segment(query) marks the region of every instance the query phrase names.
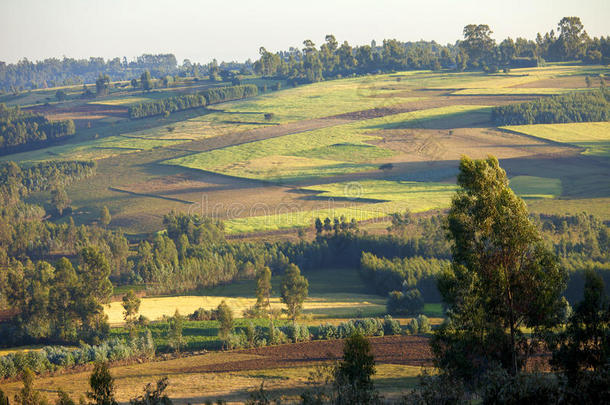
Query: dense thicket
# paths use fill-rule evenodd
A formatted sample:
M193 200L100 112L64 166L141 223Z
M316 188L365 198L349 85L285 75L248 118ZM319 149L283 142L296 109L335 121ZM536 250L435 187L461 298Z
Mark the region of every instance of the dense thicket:
M17 107L12 108L0 103L0 154L29 149L73 135L75 131L73 120L50 121L42 115L27 113L22 111Z
M205 96L200 95L182 95L149 102L133 104L128 109L128 114L131 119L141 118L165 114L194 108L203 107L207 104Z
M40 191L46 191L59 186L66 186L76 181L90 177L95 174L96 166L95 162L89 161L49 161L40 163L27 167L22 167L11 161L0 163L0 202L7 205L11 202L23 197L30 193Z
M402 288L415 288L421 292L424 301L429 302L436 302L440 301L440 297L436 284L436 277L443 269L449 265L449 261L440 259L430 258L423 258L419 256L391 259L381 258L363 251L361 260L360 269L361 274L366 281L368 285L372 287L377 294L384 295Z
M570 93L563 95L557 95L523 103L494 107L492 111L492 118L496 125L518 125L541 124L610 121L610 91L605 89L595 91Z
M206 98L208 104L215 104L223 102L256 96L258 93L258 87L254 84L246 84L244 85L229 86L207 89L202 91L200 94Z

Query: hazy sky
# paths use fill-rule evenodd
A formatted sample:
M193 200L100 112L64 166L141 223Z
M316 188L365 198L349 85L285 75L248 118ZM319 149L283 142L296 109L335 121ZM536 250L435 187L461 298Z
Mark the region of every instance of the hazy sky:
M369 43L373 39L395 38L404 41L424 39L451 44L461 37L462 29L468 23L484 23L490 25L496 39L521 36L533 40L537 32L546 32L556 28L557 22L564 16L580 16L590 36L610 35L610 0L401 0L306 0L302 1L282 0L215 0L0 0L0 61L14 62L24 57L32 60L64 56L80 58L126 56L130 59L143 53L174 53L180 63L185 58L205 63L212 59L241 61L257 57L260 45L274 51L295 46L302 47L303 39L312 39L318 46L329 32L334 34L340 42L347 40L353 45Z

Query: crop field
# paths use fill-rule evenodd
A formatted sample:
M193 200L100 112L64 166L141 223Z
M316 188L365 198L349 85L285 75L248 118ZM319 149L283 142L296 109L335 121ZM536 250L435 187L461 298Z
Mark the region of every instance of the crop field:
M255 349L210 353L155 361L138 364L116 365L111 368L111 373L115 379L116 400L125 404L129 399L141 394L146 384L168 375L170 384L167 393L175 404L200 403L221 399L230 403L242 403L247 400L251 392L259 388L262 382L271 396L287 402L297 400L301 392L311 387L308 383L308 377L320 364L326 364L341 358L343 341L316 341L289 345L284 345ZM397 399L407 390L415 386L418 376L424 367L431 368L431 356L425 336L390 336L371 339L372 351L376 361L376 373L372 379L382 395L389 399ZM75 397L88 390L89 370L67 374L47 376L36 379L35 387L53 400L57 389L61 388ZM20 388L21 382L3 383L3 391L11 398Z
M270 232L310 226L316 217L343 216L363 221L382 221L391 212L407 209L416 212L447 207L452 189L436 190L393 190L387 185L411 182L454 184L459 158L464 154L478 159L495 154L513 181L513 185L533 209L576 210L572 199L603 217L609 216L603 184L607 181L606 163L598 158L608 157L607 123L573 124L502 129L494 127L489 114L491 106L532 99L534 93L539 95L586 88L585 75L596 77L609 71L606 67L555 65L540 68L516 69L507 74L416 71L342 79L289 88L283 82L281 91L265 92L257 97L172 114L168 117L127 120L124 112L128 103L166 96L220 83L191 83L147 93L126 88L112 90L108 97L92 100L74 100L35 107L54 116L78 115L76 136L66 142L46 148L0 157L25 163L58 159L92 159L98 161L98 175L68 188L76 224L95 220L102 205L109 206L113 219L111 226L119 226L129 233L142 234L158 229L163 215L172 209L215 216L224 220L229 234ZM352 182L367 184L367 193L359 199L345 198L339 186ZM34 91L28 96L54 97L54 89ZM48 192L32 196L35 201L48 202ZM82 92L82 86L75 86L68 91ZM314 190L328 193L316 196Z
M467 115L472 111L479 111L485 107L456 105L392 115L326 128L268 139L173 159L164 163L239 177L262 180L292 182L319 177L326 177L355 172L372 170L376 167L367 164L359 165L351 163L354 159L352 152L355 147L365 151L359 154L360 162L375 162L380 158L391 156L393 152L365 143L380 138L369 134L371 131L407 127L417 127L425 122ZM322 153L323 159L319 158Z
M606 157L610 157L610 122L587 122L585 123L547 124L527 125L507 126L502 128L540 138L550 140L556 142L571 144L585 149L583 153L586 155Z

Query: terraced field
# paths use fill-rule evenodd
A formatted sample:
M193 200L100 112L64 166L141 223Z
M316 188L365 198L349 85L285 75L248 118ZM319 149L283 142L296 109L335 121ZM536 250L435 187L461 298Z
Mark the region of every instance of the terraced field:
M84 224L96 218L102 205L110 207L114 226L121 226L129 233L146 233L159 228L163 214L172 209L215 216L227 220L228 233L277 231L310 226L316 217L344 216L361 220L379 220L396 210L419 211L446 207L451 193L449 188L441 193L411 189L403 192L380 186L413 182L453 184L460 155L481 158L493 153L507 169L517 191L527 198L531 207L549 207L541 199L554 201L553 210L574 210L573 197L603 217L610 215L604 204L607 177L608 123L570 124L554 126L495 128L490 120L490 106L529 100L536 96L586 88L585 75L597 76L608 68L561 65L495 74L417 71L334 80L265 93L256 97L173 114L169 118L157 117L131 121L120 115L105 115L139 101L192 90L194 85L146 93L123 90L84 106L76 136L65 144L3 157L24 162L58 159L97 159L99 174L84 184L73 184L67 191L73 202L75 222ZM336 187L351 182L366 184L369 191L363 199L346 199ZM35 107L59 116L70 113L71 103ZM52 90L21 97L27 101L37 95L53 96ZM43 193L32 197L43 203L50 197ZM313 190L328 192L317 196Z

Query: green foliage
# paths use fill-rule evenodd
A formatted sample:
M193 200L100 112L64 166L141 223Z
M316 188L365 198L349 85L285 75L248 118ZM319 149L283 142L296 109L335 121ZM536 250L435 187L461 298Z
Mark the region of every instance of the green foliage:
M169 319L168 326L168 341L170 346L174 349L176 353L179 353L185 342L183 336L184 318L179 312L176 308L175 314Z
M89 405L117 405L117 402L114 397L114 379L111 375L108 366L107 362L97 361L89 380L91 391L87 391L87 397L92 401Z
M398 321L393 319L390 315L386 315L384 318L383 328L384 330L384 335L399 335L402 333L402 329L399 322Z
M224 300L219 305L216 311L217 313L218 320L220 324L219 331L219 336L222 340L226 340L234 326L233 313L231 309Z
M422 311L424 306L424 301L421 294L418 289L412 288L405 291L392 291L389 295L386 306L388 313L395 315L413 315Z
M336 367L334 386L336 391L336 404L373 404L379 402L379 398L371 377L375 374L375 362L370 347L370 343L363 335L356 333L346 339L344 345L343 359Z
M163 377L157 381L156 386L149 382L145 387L142 395L132 399L130 399L130 405L172 405L172 402L165 392L165 391L169 385L169 381L168 377Z
M263 310L270 308L270 297L272 289L271 284L271 270L266 266L258 270L256 277L256 296L257 298L256 307Z
M71 398L67 392L59 388L58 393L58 398L55 403L55 405L76 405L76 402Z
M529 218L525 204L509 189L506 175L494 157L483 160L471 160L465 157L461 160L458 184L461 188L454 198L448 218L449 237L453 242L453 266L443 272L439 279L439 289L448 308L448 321L436 331L432 345L439 367L472 383L487 364L497 362L516 376L528 355L528 346L538 340L523 335L522 327L531 327L536 332L554 325L560 304L561 293L565 286L566 273L558 266L557 259L542 242L540 232Z
M205 97L207 104L215 104L228 101L241 99L256 96L258 93L258 87L253 84L245 84L247 85L242 85L222 87L213 88L204 90L200 94Z
M551 345L554 349L551 364L557 369L565 373L572 384L576 385L579 378L589 370L600 372L607 364L610 357L610 301L605 292L604 282L600 276L590 270L585 273L584 298L575 308L567 324L566 329L551 341Z
M425 370L419 377L418 386L403 397L400 403L406 405L457 405L465 403L466 393L462 382L454 377L444 373L437 375L431 375Z
M39 392L35 390L33 386L34 378L34 373L28 368L24 368L22 372L22 376L23 387L15 396L15 403L21 405L47 405L48 403L47 399Z
M549 124L558 123L610 121L610 91L604 91L600 90L559 95L543 98L533 101L496 107L492 111L492 119L498 126L507 125Z
M74 135L75 131L75 127L72 120L55 121L50 121L42 115L23 112L17 107L11 108L0 102L0 154L5 153L38 148L46 144Z
M204 107L207 105L205 96L199 95L188 94L179 96L171 97L149 102L133 104L128 107L128 114L130 119L136 119L174 113L172 112L182 111L195 108Z
M293 264L289 264L282 282L281 289L281 296L282 302L286 305L288 314L291 319L296 320L302 309L303 303L308 294L308 288L309 284L306 278L301 275L299 267Z
M109 225L111 221L111 216L109 211L107 207L105 206L103 206L101 211L100 214L100 218L99 220L102 225L105 226Z

